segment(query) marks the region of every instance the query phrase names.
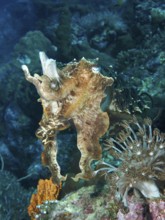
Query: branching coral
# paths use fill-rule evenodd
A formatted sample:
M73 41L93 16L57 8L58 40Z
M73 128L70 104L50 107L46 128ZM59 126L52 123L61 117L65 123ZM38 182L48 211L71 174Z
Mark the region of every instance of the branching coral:
M113 155L120 164L118 167L116 164L110 164L102 162L103 167L95 172L104 171L111 173L110 178L111 182L110 183L114 191L118 190L118 195L122 200L125 206L127 206L129 192L130 193L132 189L135 195L141 195L146 198L159 198L161 195L161 190L158 184L165 182L165 134L156 129L152 130L152 123L150 119L145 119L143 124L139 123L134 116L131 122L125 121L120 125L124 128L120 133L118 139L111 138L107 141L106 145L107 145L111 155Z
M57 185L53 183L51 179L49 181L48 179L44 180L40 179L37 188L37 193L32 195L31 199L30 204L28 207L28 213L31 218L31 219L35 219L35 217L38 213L39 215L39 210L38 206L42 204L42 203L46 201L53 200L57 199L61 188L61 185Z
M40 56L43 72L42 76L35 74L34 77L30 75L28 68L24 64L22 67L24 71L26 79L30 82L34 84L40 96L40 101L42 102L43 110L43 115L40 123L40 127L37 132L37 137L42 140L44 147L44 151L42 155L42 161L44 165L48 166L52 174L53 181L58 183L66 178L60 174L60 168L56 159L57 153L56 132L65 129L70 126L71 121L74 123L77 131L77 145L81 153L80 165L81 173L76 175L75 180L81 178L88 179L92 177L94 173L91 169L90 165L92 160L97 160L101 158L101 148L99 143L99 139L107 130L109 126L109 118L107 113L102 111L100 107L101 101L105 96L104 91L107 86L111 86L113 83L113 79L109 77L106 77L100 74L94 63L88 61L83 58L78 62L69 63L66 67L61 70L57 70L55 61L51 59L48 59L44 52L40 52Z

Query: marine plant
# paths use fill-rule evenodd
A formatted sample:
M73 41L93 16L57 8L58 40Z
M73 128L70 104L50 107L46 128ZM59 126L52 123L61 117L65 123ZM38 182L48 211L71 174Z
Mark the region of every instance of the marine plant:
M79 165L81 172L75 176L74 180L78 180L79 178L90 179L95 174L90 167L92 161L101 159L102 154L102 150L98 140L107 130L109 126L109 118L107 113L101 110L100 105L105 96L104 92L107 86L111 86L113 83L113 78L104 76L99 72L99 70L94 63L90 62L83 58L79 62L75 62L70 63L61 70L57 69L55 60L47 58L44 52L40 52L40 58L42 66L43 74L42 76L35 74L31 76L27 66L23 64L22 68L25 74L25 78L35 86L40 97L43 109L43 115L39 124L40 126L36 133L37 137L41 140L44 146L44 150L42 154L42 161L43 165L48 166L52 174L53 182L58 183L65 180L67 178L61 175L59 166L56 158L57 156L57 132L66 129L74 122L77 132L77 146L81 153Z

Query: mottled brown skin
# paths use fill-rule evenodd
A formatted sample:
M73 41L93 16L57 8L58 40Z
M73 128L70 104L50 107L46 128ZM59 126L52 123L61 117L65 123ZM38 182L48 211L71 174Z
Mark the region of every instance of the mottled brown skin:
M100 109L100 105L103 98L105 97L104 92L107 86L111 86L113 83L113 79L102 75L93 71L94 64L83 59L78 63L72 63L67 65L60 73L62 81L58 89L51 89L51 80L46 75L40 76L36 75L32 76L25 73L26 79L35 85L39 95L43 108L43 114L42 119L40 122L40 127L37 132L37 136L42 142L44 146L44 151L42 155L42 161L44 165L48 166L52 174L53 181L57 183L66 179L67 178L60 174L60 168L57 162L56 157L57 153L56 132L68 128L70 125L70 121L73 121L77 130L77 146L81 153L80 165L81 172L75 176L74 180L78 180L79 178L90 179L94 175L90 167L91 161L100 159L102 154L99 139L107 130L109 126L109 119L108 114Z

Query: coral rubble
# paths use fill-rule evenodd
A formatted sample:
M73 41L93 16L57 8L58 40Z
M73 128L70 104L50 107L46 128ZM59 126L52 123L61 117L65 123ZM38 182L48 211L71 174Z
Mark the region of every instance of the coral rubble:
M81 157L79 165L82 173L77 174L74 179L77 180L80 178L88 179L93 177L94 172L92 172L90 165L92 160L97 160L101 158L101 148L99 143L99 139L107 130L109 126L109 118L107 113L102 111L100 107L101 102L105 96L104 92L107 86L111 86L114 80L110 77L106 77L100 74L95 64L84 59L84 58L77 62L69 63L66 67L61 70L57 69L55 61L52 59L48 59L44 52L40 52L40 57L43 73L42 77L37 74L31 76L27 66L23 65L22 68L24 71L26 79L30 82L34 84L38 92L43 108L43 114L42 119L40 122L40 127L37 132L37 137L42 140L44 147L44 151L42 154L42 161L44 165L48 166L52 174L53 181L57 183L67 178L60 174L60 168L56 159L57 153L57 148L56 137L57 131L63 130L69 127L73 121L77 131L77 145L81 153Z

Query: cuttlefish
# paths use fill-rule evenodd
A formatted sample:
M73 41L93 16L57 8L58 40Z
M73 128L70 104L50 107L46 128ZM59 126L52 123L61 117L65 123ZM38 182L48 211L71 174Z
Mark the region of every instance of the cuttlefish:
M105 89L113 84L113 78L104 76L100 73L99 68L96 67L95 63L88 61L83 57L79 62L73 61L60 70L56 67L56 61L48 58L44 52L39 52L43 75L34 74L34 76L31 75L27 66L23 64L22 68L24 72L26 80L34 84L40 97L43 109L43 113L42 118L39 124L40 126L36 133L37 137L41 140L44 146L44 150L42 154L42 163L50 169L53 181L57 183L66 179L66 176L61 176L60 167L57 161L57 138L56 136L58 131L66 129L74 123L77 133L77 146L81 153L79 165L81 172L76 175L73 180L77 181L79 178L88 179L94 177L94 172L91 168L91 162L94 160L99 160L103 154L99 142L100 137L103 136L109 127L109 117L107 113L102 111L100 106L102 101L105 96Z

